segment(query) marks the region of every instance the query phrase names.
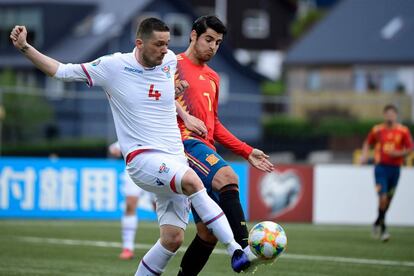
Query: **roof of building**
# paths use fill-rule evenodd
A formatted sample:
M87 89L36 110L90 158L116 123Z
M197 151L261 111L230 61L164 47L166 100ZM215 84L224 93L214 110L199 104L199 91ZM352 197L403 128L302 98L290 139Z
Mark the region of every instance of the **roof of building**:
M342 0L332 8L331 12L320 22L316 25L288 51L285 61L286 65L315 65L330 64L334 65L349 64L414 64L414 22L413 18L414 10L414 1L408 0Z

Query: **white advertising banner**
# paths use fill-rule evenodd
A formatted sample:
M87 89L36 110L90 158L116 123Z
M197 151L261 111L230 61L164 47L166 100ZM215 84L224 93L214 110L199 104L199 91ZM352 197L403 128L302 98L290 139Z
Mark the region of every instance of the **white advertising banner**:
M372 224L376 218L378 210L378 197L375 190L374 171L374 166L333 165L316 165L314 172L314 186L313 223L341 224ZM390 225L414 225L414 168L402 168L399 183L394 197L389 210L386 216L386 222Z

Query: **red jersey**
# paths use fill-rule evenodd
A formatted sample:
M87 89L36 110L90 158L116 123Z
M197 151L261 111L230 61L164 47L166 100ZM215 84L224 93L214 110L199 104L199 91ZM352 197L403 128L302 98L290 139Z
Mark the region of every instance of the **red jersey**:
M199 65L192 63L184 53L180 53L177 57L178 62L177 67L177 77L181 80L185 80L189 83L189 87L185 91L177 100L187 112L203 121L207 128L208 132L208 136L204 138L188 130L185 126L181 118L177 118L181 134L183 140L192 139L197 139L203 142L211 148L215 150L215 140L235 153L242 156L247 159L254 148L241 141L225 128L219 120L217 114L219 94L219 75L207 65Z
M374 126L368 135L366 142L370 145L375 145L375 162L378 164L394 165L399 166L403 164L404 158L402 157L392 157L388 154L390 151L397 150L409 149L413 148L413 143L411 135L408 128L398 123L395 127L390 128L383 124L379 124Z

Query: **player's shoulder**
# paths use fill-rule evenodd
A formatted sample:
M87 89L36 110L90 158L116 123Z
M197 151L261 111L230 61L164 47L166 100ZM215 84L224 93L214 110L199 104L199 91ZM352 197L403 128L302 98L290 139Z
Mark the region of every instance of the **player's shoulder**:
M217 81L220 79L219 74L209 66L206 64L204 69L206 74L210 75L209 76Z
M408 127L402 124L397 124L396 129L397 130L400 132L405 133L409 133L410 131Z
M184 53L179 53L181 54L177 54L176 57L178 62L180 62L184 60Z
M175 53L171 50L169 48L164 58L163 63L177 62L177 58Z
M378 124L377 124L372 127L372 131L375 132L381 131L382 130L386 128L386 126L382 123Z

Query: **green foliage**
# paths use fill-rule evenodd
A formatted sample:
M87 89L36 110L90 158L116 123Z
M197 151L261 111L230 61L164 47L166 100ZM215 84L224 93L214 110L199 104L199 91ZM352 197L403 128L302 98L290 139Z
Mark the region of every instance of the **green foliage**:
M324 136L341 137L362 136L367 134L374 125L380 121L366 120L357 120L345 118L331 117L326 117L316 121L312 121L304 119L293 118L284 116L279 116L277 117L269 118L264 123L264 131L267 136L284 137L309 137ZM413 124L406 125L413 128Z
M59 156L77 156L96 157L100 157L105 156L106 152L107 145L107 141L103 139L68 139L64 140L54 140L46 142L10 144L4 144L2 150L2 154L6 155L21 156L47 156L53 153Z
M18 143L24 141L32 141L36 139L36 137L40 137L41 127L51 119L53 115L53 110L47 101L40 95L33 94L33 91L25 91L28 93L16 93L9 88L16 86L16 74L10 69L5 69L0 74L0 87L7 87L7 90L4 90L2 94L2 102L5 112L5 118L2 123L3 131L3 141L7 142Z
M269 96L276 96L284 94L285 90L285 85L283 81L282 80L278 80L276 81L267 81L262 83L262 87L261 88L263 94Z
M294 38L297 39L303 35L316 23L321 19L322 19L325 14L325 12L317 9L313 9L308 12L305 16L300 17L293 22L291 28L291 33Z

